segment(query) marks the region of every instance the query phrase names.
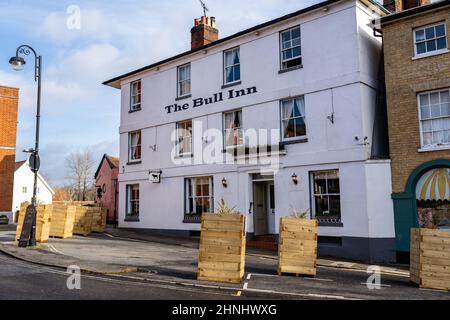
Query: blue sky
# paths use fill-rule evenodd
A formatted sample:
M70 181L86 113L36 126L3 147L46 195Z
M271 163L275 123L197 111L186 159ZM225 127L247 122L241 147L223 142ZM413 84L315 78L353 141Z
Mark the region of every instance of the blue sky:
M22 149L33 146L34 138L36 87L33 78L33 60L28 58L26 68L21 72L11 71L8 61L19 44L29 44L43 56L43 86L41 132L41 152L42 172L53 186L63 184L66 178L65 159L70 152L88 148L92 150L97 162L105 152L116 156L119 150L118 133L120 106L119 91L102 85L102 81L190 49L190 31L194 18L203 15L198 0L73 0L69 1L63 0L0 0L0 84L19 87L20 93L17 146L17 160L25 159ZM320 1L308 0L260 0L256 1L228 0L206 0L211 15L216 17L221 38L241 30L302 8ZM81 10L81 29L67 29L66 22L70 15L66 12L70 5L77 5Z

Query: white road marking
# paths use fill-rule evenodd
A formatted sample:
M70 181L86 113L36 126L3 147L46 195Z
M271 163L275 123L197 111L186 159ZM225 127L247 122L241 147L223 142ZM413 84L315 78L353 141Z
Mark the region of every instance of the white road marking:
M252 274L250 272L247 276L247 280L250 280Z
M408 278L410 277L409 272L392 271L392 272L381 271L381 274ZM367 273L367 271L365 270L349 268L339 268L327 266L317 266L317 268L331 269L338 270L342 270L356 272L363 273Z
M248 288L248 282L245 282L243 286L243 290L247 290Z
M334 282L334 280L330 279L321 278L305 277L301 279L308 280L314 280L328 282Z
M56 253L58 253L64 255L65 255L63 252L55 248L53 245L49 244L47 245L49 249L50 247L50 250Z
M391 287L391 285L382 284L378 284L382 287ZM367 286L367 282L362 282L359 284ZM370 283L370 284L376 286L374 284Z
M348 298L343 296L329 295L317 294L309 293L305 294L289 292L282 292L273 290L257 289L253 289L247 288L245 291L253 292L266 293L295 296L304 297L313 297L327 299L348 300L359 300L361 299L352 298Z

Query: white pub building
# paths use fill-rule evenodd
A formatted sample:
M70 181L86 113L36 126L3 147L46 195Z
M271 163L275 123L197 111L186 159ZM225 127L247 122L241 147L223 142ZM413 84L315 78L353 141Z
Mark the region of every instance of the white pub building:
M124 228L139 228L147 232L186 235L199 234L201 213L214 211L221 198L231 207L247 216L247 231L249 239L266 235L277 235L280 217L303 211L319 221L319 254L371 261L395 260L395 237L391 190L390 162L388 158L384 97L379 81L381 61L381 38L374 36L370 21L388 13L374 0L336 0L323 2L221 39L212 16L197 18L191 32L191 50L107 81L104 84L121 90L119 202L119 227Z

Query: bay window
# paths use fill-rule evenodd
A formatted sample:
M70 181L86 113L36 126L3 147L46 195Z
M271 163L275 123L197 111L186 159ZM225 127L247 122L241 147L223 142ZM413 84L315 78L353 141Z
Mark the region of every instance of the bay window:
M185 178L185 220L193 222L200 222L202 212L203 213L211 213L214 211L213 206L214 206L213 189L213 177L196 177L194 178Z
M312 198L313 215L320 223L341 223L340 191L339 178L339 170L329 170L327 171L312 172L312 180L313 200Z

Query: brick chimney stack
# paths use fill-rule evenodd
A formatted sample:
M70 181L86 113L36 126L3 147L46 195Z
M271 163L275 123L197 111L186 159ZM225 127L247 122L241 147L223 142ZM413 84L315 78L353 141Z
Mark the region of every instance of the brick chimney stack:
M215 24L215 17L202 16L199 20L197 17L194 21L194 26L191 30L191 49L194 50L199 48L203 46L218 40L219 38L219 32Z
M383 0L383 6L391 12L399 12L410 9L416 7L429 4L431 3L431 0Z

